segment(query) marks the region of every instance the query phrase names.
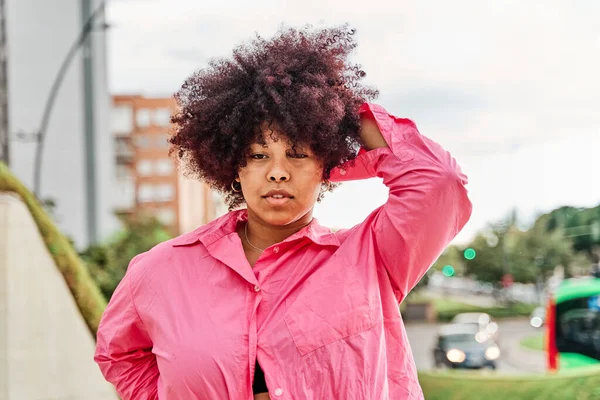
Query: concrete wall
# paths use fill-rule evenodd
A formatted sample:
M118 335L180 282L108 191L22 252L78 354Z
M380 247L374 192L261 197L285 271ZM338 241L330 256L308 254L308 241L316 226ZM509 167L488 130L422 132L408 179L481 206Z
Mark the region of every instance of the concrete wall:
M7 61L11 171L31 189L33 184L35 143L16 140L19 132L32 133L37 132L45 104L52 84L63 60L83 27L82 0L6 0ZM53 198L57 204L55 219L62 232L74 239L79 249L88 245L88 225L84 136L85 132L85 116L83 60L86 53L81 48L70 66L57 96L46 137L41 178L41 198ZM97 221L96 235L101 239L106 237L119 227L118 220L114 217L111 197L113 177L114 151L108 124L110 104L106 72L106 31L101 30L102 17L92 35L93 95L95 158ZM101 0L92 0L92 10L99 4Z
M72 400L76 399L95 400L114 400L118 398L111 385L106 383L93 359L95 343L62 276L53 261L26 206L14 196L0 193L0 400L30 400L35 399Z

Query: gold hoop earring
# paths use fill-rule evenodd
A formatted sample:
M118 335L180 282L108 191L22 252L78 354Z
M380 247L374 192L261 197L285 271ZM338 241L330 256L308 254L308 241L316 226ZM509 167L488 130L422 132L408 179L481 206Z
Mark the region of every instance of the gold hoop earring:
M231 184L231 186L232 190L236 193L238 193L242 191L241 183L235 179L234 179ZM237 182L237 187L236 185Z

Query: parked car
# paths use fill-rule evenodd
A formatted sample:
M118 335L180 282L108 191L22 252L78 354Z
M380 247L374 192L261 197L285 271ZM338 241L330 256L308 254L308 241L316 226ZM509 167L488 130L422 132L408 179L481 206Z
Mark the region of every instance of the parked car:
M530 325L535 328L538 328L542 327L545 323L546 312L546 308L544 307L538 307L531 313L530 318Z
M436 369L445 366L452 368L473 368L478 369L486 367L496 370L496 363L501 354L500 349L494 341L480 331L472 324L452 324L441 327L438 333L435 346L433 350L434 362Z
M488 336L492 340L497 342L499 339L499 332L498 325L488 313L482 313L474 312L472 313L461 313L456 315L451 321L452 324L461 324L472 325L477 327L478 331Z

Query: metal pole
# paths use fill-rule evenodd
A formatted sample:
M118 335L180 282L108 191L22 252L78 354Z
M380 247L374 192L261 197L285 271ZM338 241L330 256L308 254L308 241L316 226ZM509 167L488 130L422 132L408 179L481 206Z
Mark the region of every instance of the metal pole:
M90 34L83 41L83 50L84 112L85 180L86 178L86 205L88 240L89 244L97 242L97 212L96 167L94 108L93 56L93 45ZM82 0L82 20L86 21L89 17L92 10L92 0Z
M8 96L6 72L6 65L7 57L5 19L5 0L0 0L0 161L9 164L8 133L8 117L7 113L8 109ZM0 262L0 361L6 365L6 361L9 357L8 333L9 297L9 275L8 266L6 262ZM5 367L0 367L0 400L8 400L10 394L9 387L9 370ZM5 232L0 235L0 253L7 254L4 252L9 251L8 246L8 237L10 234L7 229L1 229ZM9 220L8 209L4 208L5 211L0 212L0 222L2 226L9 226Z
M34 162L34 193L38 199L40 198L41 170L42 163L43 147L51 113L59 90L65 75L77 51L82 44L93 29L93 24L96 17L104 11L105 0L89 15L83 26L82 30L76 40L71 47L64 59L52 85L45 107L37 135L37 144Z
M9 149L9 138L8 115L8 98L7 61L7 45L5 19L5 0L0 0L0 161L8 165L10 164Z

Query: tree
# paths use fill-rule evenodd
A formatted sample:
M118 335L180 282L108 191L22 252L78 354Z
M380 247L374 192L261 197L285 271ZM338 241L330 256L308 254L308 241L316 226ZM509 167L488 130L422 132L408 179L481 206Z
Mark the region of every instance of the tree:
M434 264L433 268L441 271L445 265L451 265L458 275L469 275L478 280L497 284L505 274L512 274L514 282L533 283L541 283L549 277L557 266L564 266L566 275L583 273L590 269L590 261L600 248L600 206L588 209L584 208L562 207L538 217L533 225L527 229L518 220L516 211L512 211L505 219L489 225L483 230L465 247L449 246ZM466 247L475 250L476 256L470 260L462 255Z
M86 264L91 275L108 301L124 275L130 261L136 255L149 250L156 245L171 238L165 227L154 218L131 218L124 220L125 228L105 244L91 246L80 254Z
M544 224L535 224L529 229L525 231L519 228L519 223L514 213L509 218L491 225L477 236L469 246L475 250L478 256L471 260L466 260L466 273L474 276L479 280L494 283L500 282L505 274L510 274L515 282L530 283L538 282L538 278L547 279L557 265L568 267L574 259L573 244L558 231L551 232L546 229Z
M432 268L436 270L441 272L445 266L452 266L453 271L457 275L463 275L465 271L462 255L462 251L459 247L454 245L449 245L444 251L441 256L437 259Z
M504 259L503 248L506 240L505 227L501 224L495 224L488 227L485 231L478 234L468 247L472 248L477 254L475 258L471 260L465 260L465 273L472 276L479 281L494 283L500 281L504 273Z
M559 231L566 237L572 239L572 243L573 249L577 252L585 252L587 256L591 259L596 249L600 247L600 204L598 206L591 208L562 207L542 216L536 221L536 225L542 225L547 231L552 232Z
M563 237L561 233L557 231L551 232L546 231L542 226L535 226L525 232L518 233L513 247L510 252L511 256L511 268L515 281L529 283L537 282L538 277L545 281L553 272L557 266L563 266L568 274L568 269L575 257L571 241Z

